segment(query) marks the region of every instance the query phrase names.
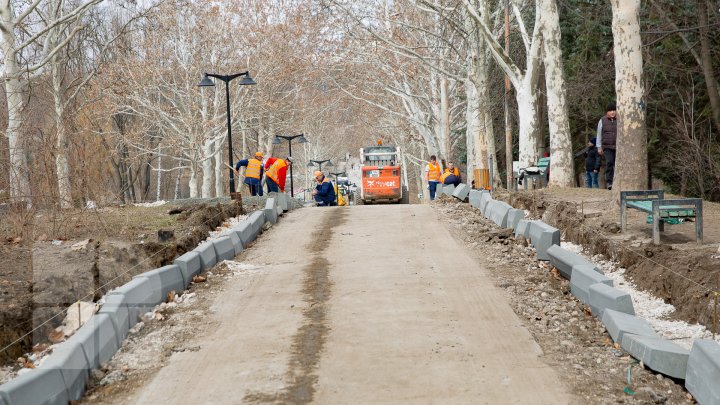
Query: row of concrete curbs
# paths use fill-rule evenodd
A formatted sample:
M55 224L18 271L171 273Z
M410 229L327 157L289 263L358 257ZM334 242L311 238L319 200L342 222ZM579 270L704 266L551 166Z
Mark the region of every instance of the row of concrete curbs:
M176 258L172 264L137 275L129 282L105 295L105 302L96 314L66 341L55 346L52 352L39 367L21 375L0 387L0 405L14 405L53 404L64 405L82 398L89 380L91 370L99 368L101 364L110 360L117 351L133 326L140 320L141 316L166 300L171 291L182 292L192 282L193 277L223 261L232 259L246 248L260 235L266 222L272 225L277 223L280 216L290 208L286 194L272 193L263 210L254 211L243 221L216 238L199 244L195 249Z
M690 351L659 336L647 321L636 316L630 294L614 288L612 280L604 275L600 268L583 257L560 247L560 231L542 221L526 219L525 212L501 201L493 200L489 191L472 190L466 185L461 183L458 187L448 186L443 187L442 193L457 198L461 201L468 199L470 204L479 210L483 216L503 228L512 228L517 236L524 236L536 250L538 260L549 261L565 279L570 280L572 294L591 308L593 314L601 320L613 340L632 356L654 371L678 379L685 379L685 386L699 404L720 405L720 345L712 339L696 340Z

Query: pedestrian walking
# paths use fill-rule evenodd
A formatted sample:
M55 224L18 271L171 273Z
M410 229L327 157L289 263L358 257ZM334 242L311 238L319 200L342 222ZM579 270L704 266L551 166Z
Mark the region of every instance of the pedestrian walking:
M606 106L606 114L599 120L597 128L597 143L599 155L604 156L606 163L605 178L608 189L611 191L614 177L614 171L616 152L617 130L617 119L616 104L612 102Z
M437 186L440 184L440 178L442 174L442 170L440 165L437 161L436 155L432 155L425 169L425 179L427 183L430 194L430 199L431 201L435 199Z

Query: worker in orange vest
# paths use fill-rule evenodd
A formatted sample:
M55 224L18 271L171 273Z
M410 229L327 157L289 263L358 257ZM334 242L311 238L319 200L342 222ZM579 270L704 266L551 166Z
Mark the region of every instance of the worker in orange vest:
M432 155L425 169L425 179L428 184L428 188L430 192L430 199L431 201L435 199L437 185L440 184L440 179L442 172L441 166L437 161L436 155Z
M256 152L254 158L240 160L235 167L236 172L239 172L240 167L246 167L244 183L248 185L252 196L262 196L263 194L261 179L263 175L263 163L262 165L263 156L263 152Z
M336 196L333 184L321 171L315 171L314 176L317 183L315 190L312 191L312 195L318 206L336 206Z
M449 185L451 184L457 187L461 182L461 178L459 170L455 167L453 162L448 162L448 166L445 171L440 178L441 183L445 185Z
M267 159L265 166L265 173L268 192L280 192L284 193L284 189L286 181L287 170L292 164L292 158L288 157L284 159L272 157Z

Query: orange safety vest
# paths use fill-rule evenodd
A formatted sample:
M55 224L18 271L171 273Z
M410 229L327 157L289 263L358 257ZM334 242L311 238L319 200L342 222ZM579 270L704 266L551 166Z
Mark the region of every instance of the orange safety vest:
M261 170L262 166L262 162L256 159L252 158L248 160L248 164L245 173L245 177L253 178L259 180L260 178Z
M266 170L266 176L273 180L276 184L280 185L280 182L278 178L278 171L282 168L287 166L286 160L280 159L276 159L270 167Z
M456 168L454 168L452 172L448 169L445 169L445 171L440 178L440 181L443 185L447 177L448 177L452 175L459 177L459 170Z
M448 177L452 174L451 173L447 171L441 175L440 179L440 183L443 184L444 184L445 181L447 177Z
M440 181L441 173L441 169L439 164L438 163L432 164L433 163L428 163L428 181L432 181L435 182Z

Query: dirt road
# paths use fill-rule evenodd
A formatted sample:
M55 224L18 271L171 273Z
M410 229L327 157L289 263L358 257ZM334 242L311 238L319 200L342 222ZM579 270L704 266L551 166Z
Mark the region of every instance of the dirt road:
M499 290L489 281L481 264L470 258L427 205L367 206L296 210L264 235L255 246L252 260L263 268L249 279L236 280L217 296L212 306L213 330L199 330L194 342L186 344L197 349L173 354L168 363L152 380L127 399L127 403L391 403L564 403L573 402L555 371L543 362L541 350L518 319Z

